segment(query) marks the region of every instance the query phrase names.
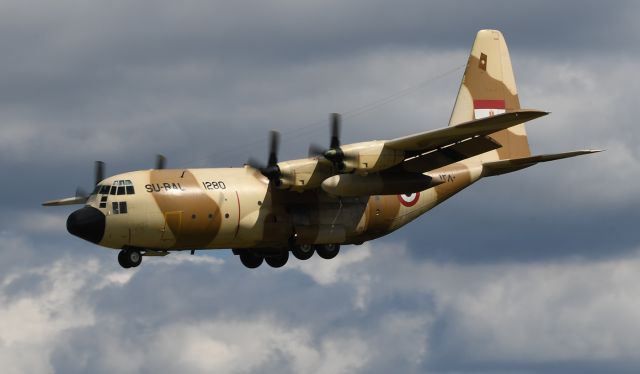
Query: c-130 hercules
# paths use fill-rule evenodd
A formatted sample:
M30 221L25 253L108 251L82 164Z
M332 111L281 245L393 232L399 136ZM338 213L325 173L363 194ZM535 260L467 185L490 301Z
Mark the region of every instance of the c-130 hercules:
M126 268L139 266L143 256L163 256L172 251L231 248L247 268L256 268L266 261L271 267L282 267L288 260L290 251L299 260L307 260L315 253L326 260L338 255L340 244L359 244L391 233L482 178L513 172L540 163L597 152L589 150L531 156L524 123L549 113L528 109L521 109L507 46L501 32L494 30L480 30L474 42L448 127L384 141L371 141L342 145L339 139L339 115L332 114L332 134L329 149L311 145L309 158L281 162L277 161L278 135L272 131L268 163L264 165L252 160L242 168L164 169L164 158L159 157L156 169L130 172L103 179L103 163L96 163L96 187L92 194L45 202L44 206L86 204L68 217L67 228L70 233L98 245L120 250L117 261Z

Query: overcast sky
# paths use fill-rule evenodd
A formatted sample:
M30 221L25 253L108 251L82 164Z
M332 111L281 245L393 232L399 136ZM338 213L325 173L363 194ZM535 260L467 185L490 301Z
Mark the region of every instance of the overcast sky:
M4 181L0 204L0 363L3 373L314 372L324 373L521 372L640 372L640 195L640 130L633 114L638 105L640 41L639 3L635 1L286 1L113 1L105 2L0 0L0 165ZM268 130L282 131L281 159L303 157L310 142L328 143L328 112L345 112L343 143L388 138L446 126L475 33L482 28L499 28L508 40L522 105L553 112L526 125L534 154L604 147L604 153L541 165L514 174L485 179L394 234L374 242L344 248L335 260L290 261L284 268L247 270L227 251L148 258L135 271L120 269L114 252L85 242L66 233L65 220L73 208L41 208L41 201L73 195L76 187L91 188L94 160L105 160L108 174L152 167L155 153L167 155L169 167L239 166L251 156L265 157ZM406 96L364 112L360 109L414 85Z

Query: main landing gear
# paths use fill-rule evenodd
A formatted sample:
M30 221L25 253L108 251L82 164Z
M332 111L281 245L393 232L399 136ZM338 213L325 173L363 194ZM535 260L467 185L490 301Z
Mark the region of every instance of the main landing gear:
M139 266L142 260L142 255L140 251L136 249L132 248L128 248L120 251L118 255L118 261L120 265L124 268L128 268L135 267Z
M264 262L274 268L278 268L284 266L287 262L289 258L289 251L299 260L306 260L312 257L315 252L323 259L331 259L337 256L340 248L340 244L332 244L312 245L304 244L302 245L295 245L288 249L277 249L273 248L255 249L237 249L233 250L234 254L239 255L241 263L246 267L251 269L259 267Z

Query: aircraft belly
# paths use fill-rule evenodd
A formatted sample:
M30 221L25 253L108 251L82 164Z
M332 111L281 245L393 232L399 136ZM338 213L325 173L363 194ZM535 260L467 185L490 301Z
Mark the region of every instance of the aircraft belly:
M320 244L343 243L362 229L360 223L363 211L365 210L366 202L365 198L344 198L318 203L313 206L301 206L291 209L296 241L299 244Z

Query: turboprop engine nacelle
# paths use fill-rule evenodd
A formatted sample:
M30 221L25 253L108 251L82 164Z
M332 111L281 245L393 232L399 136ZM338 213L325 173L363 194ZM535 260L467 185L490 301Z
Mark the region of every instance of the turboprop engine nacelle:
M341 150L344 154L344 171L354 171L359 174L373 173L390 168L404 161L405 157L404 151L387 148L384 141L371 141L367 142L357 143L343 146Z
M386 195L405 194L417 192L430 188L442 183L443 181L435 179L427 175L416 173L390 173L386 174L375 173L367 175L347 174L336 175L327 179L322 182L321 186L324 191L333 195L345 197L365 196L374 195Z

